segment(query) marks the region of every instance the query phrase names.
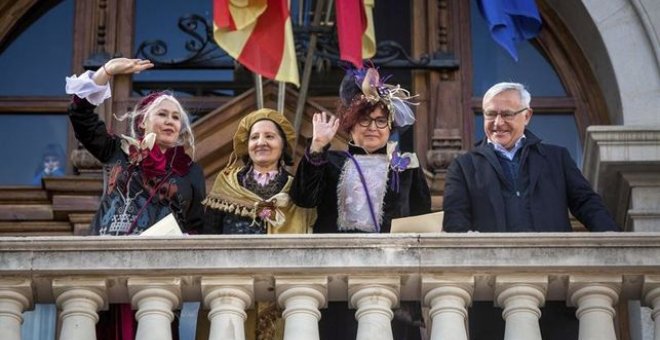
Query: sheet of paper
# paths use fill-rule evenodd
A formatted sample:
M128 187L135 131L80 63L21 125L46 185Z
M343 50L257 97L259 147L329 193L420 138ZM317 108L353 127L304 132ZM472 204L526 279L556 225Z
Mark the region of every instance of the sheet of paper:
M165 217L141 233L140 236L179 236L183 235L179 226L173 214L171 213Z
M441 232L442 230L443 217L444 213L442 212L436 212L427 214L407 217L393 219L391 225L391 233L426 233Z

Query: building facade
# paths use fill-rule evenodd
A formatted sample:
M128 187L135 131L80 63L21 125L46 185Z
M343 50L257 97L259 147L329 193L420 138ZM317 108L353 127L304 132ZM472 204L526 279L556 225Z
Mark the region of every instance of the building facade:
M495 82L513 80L529 86L535 113L531 127L546 141L566 146L626 233L614 235L443 235L423 236L367 235L355 238L308 235L273 239L206 237L172 241L159 240L82 238L98 205L104 179L96 161L78 146L65 113L70 99L63 92L63 77L97 67L113 55L149 58L157 62L154 70L132 77L118 77L113 82L113 97L97 110L115 133L125 132L126 125L112 118L134 106L139 97L153 90L172 89L195 118L196 160L202 165L209 185L231 154L231 137L242 115L260 105L279 107L293 122L300 113L299 157L311 135L311 115L319 110L334 111L342 72L333 53L332 13L326 1L321 21L327 30L311 29L316 2L292 1L292 18L299 45L299 62L303 68L311 35L318 35L308 87L298 88L266 81L258 92L253 76L212 45L208 34L212 11L210 0L181 2L148 0L19 0L0 3L0 136L0 152L7 160L0 171L0 309L1 339L16 339L22 313L37 304L57 303L60 330L75 339L94 325L96 311L110 303L132 302L136 309L151 308L157 316L140 324L150 329L162 329L182 301L197 301L217 310L217 322L240 323L240 313L232 314L228 310L249 308L255 301L276 300L288 310L289 338L314 338L294 330L311 328L319 310L329 301L345 301L354 308L367 310L358 321L382 326L373 332L387 332L387 317L400 300L418 300L428 307L431 339L461 339L468 307L474 301L491 301L503 309L509 338L533 339L538 335L524 333L524 321L540 317L545 301L560 301L577 308L582 339L660 339L660 323L653 328L652 316L660 311L660 239L656 236L660 225L660 2L653 0L537 0L544 26L537 38L519 46L520 60L515 62L493 42L473 0L375 1L374 13L377 42L383 42L374 61L398 83L418 94L417 124L401 138L403 146L417 152L427 172L436 208L441 207L445 171L451 160L481 138L481 94ZM64 155L60 160L63 176L39 177L39 165L59 147ZM339 137L334 145L340 148L346 139ZM520 313L506 313L517 305Z

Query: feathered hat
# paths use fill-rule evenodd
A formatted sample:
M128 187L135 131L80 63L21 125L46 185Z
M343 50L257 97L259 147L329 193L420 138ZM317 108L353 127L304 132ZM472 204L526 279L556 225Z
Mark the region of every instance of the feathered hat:
M381 78L377 69L373 67L366 67L359 69L348 69L346 75L342 81L339 92L342 104L347 107L355 100L364 100L372 104L383 103L390 113L389 118L390 123L395 127L403 127L411 125L416 121L411 106L419 104L411 101L417 95L411 95L409 91L403 88L399 85L392 85L384 83L389 77L382 79Z

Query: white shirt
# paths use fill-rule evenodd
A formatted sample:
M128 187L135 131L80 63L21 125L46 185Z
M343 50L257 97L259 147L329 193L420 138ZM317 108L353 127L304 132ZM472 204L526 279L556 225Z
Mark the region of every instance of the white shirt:
M508 150L500 144L494 142L489 139L488 138L488 143L493 145L495 150L501 154L505 157L510 160L513 160L517 151L522 147L523 141L523 140L527 137L523 134L516 142L511 150Z

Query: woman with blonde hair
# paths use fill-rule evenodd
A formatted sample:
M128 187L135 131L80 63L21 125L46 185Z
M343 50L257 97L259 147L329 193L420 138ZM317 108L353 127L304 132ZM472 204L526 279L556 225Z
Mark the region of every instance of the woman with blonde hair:
M118 119L130 119L130 134L117 136L108 132L105 124L93 110L111 96L109 81L114 76L138 73L154 66L149 60L117 58L108 61L95 72L88 71L79 76L74 76L66 78L66 93L73 95L69 111L69 116L77 138L89 152L101 162L107 175L99 208L90 226L90 235L139 235L163 218L172 214L182 232L196 233L201 229L203 209L201 203L205 193L205 181L202 169L186 152L185 146L194 151L194 139L188 115L177 99L167 92L155 92L141 99L133 110ZM135 338L136 322L130 304L111 304L108 311L102 311L97 326L97 339L102 340L131 340ZM172 339L178 339L178 332L174 331Z
M183 147L188 146L194 150L194 140L188 115L176 98L166 92L155 92L141 99L133 110L119 119L131 118L130 135L119 136L108 133L105 125L94 112L95 107L111 96L109 81L114 75L138 73L153 66L149 60L118 58L109 61L95 72L88 71L80 76L67 77L66 92L73 95L69 115L77 138L90 153L103 163L108 177L99 209L91 225L91 235L124 235L139 234L167 215L173 214L182 231L194 232L202 226L202 210L201 201L205 193L205 183L202 168L189 157Z

